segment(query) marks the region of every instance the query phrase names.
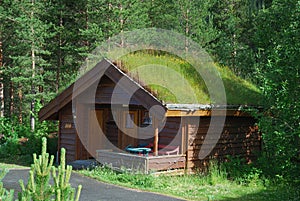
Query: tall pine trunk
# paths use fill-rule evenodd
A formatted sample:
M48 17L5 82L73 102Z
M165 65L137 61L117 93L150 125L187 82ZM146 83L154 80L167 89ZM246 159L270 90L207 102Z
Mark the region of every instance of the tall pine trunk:
M1 75L0 80L0 117L4 117L4 82L3 73L1 69L0 73L0 77ZM3 57L2 42L3 38L2 37L2 33L3 35L2 30L3 30L1 26L0 29L0 68L4 67L3 66ZM2 0L0 0L0 5L2 2Z
M35 88L34 84L36 64L35 61L35 45L34 40L32 40L31 47L31 51L32 69L32 77L31 92L33 96L35 93ZM35 106L35 102L34 97L31 101L30 110L31 114L30 115L30 126L32 131L36 130L35 129L35 120L34 115L35 109L34 111ZM33 37L31 38L34 38L34 28L32 24L31 27L31 32ZM31 15L31 16L32 21L34 17L34 13L32 10ZM32 7L34 7L34 5L35 1L33 0L32 1Z
M121 2L119 6L120 14L119 18L120 20L120 30L121 36L120 47L124 47L124 39L123 35L124 29L124 25L123 12L122 14L123 10L123 6Z
M3 74L1 69L0 73L1 77L0 78L0 117L3 117L4 115L4 91ZM0 30L0 68L2 68L3 64L3 59L2 42L2 37L1 39L2 34Z
M63 57L61 47L62 49L62 34L60 30L59 35L58 43L59 41L58 57L58 61L56 73L56 81L55 85L56 89L56 93L58 93L60 86L60 79L61 69L63 62ZM61 29L62 31L63 25L63 11L61 10L60 9L59 26Z
M188 39L190 31L189 28L190 24L189 26L189 8L186 8L185 15L185 48L186 54L188 53L189 49L189 43Z

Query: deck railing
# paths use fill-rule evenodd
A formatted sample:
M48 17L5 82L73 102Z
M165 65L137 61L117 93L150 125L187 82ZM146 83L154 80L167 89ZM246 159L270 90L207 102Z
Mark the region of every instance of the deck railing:
M178 169L184 169L186 161L185 155L172 155L150 156L145 156L127 153L116 152L109 150L97 150L97 159L101 164L109 166L115 169L133 172L145 173L146 174L154 172L169 170Z

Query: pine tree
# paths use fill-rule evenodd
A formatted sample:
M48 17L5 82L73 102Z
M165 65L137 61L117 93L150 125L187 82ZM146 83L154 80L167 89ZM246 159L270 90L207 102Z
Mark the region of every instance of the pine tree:
M176 16L180 15L178 8L178 2L175 0L151 0L149 4L148 13L149 19L151 24L149 25L152 27L164 29L169 30L175 30L178 28L179 24L178 17Z
M50 200L51 197L53 193L53 189L49 183L50 181L51 170L53 166L54 155L49 158L49 154L46 152L47 144L46 138L43 138L42 147L42 152L38 159L36 154L33 155L34 161L35 162L31 165L31 169L29 173L29 179L26 188L22 180L20 180L20 183L22 191L19 195L19 199L22 200L28 200L29 198L33 200L33 201L37 200Z
M225 1L216 1L211 9L213 17L214 25L219 33L216 39L212 45L213 53L218 62L224 65L228 66L238 75L244 77L251 77L251 73L254 71L253 66L255 55L255 48L251 39L254 31L253 19L251 11L251 5L249 1L233 0L227 0Z
M3 62L3 57L2 42L3 38L2 36L4 31L2 22L0 25L0 117L3 117L4 115L4 89L3 76L2 72ZM2 5L2 1L0 0L0 11L2 13L4 12L4 8L1 5ZM0 21L1 19L3 17L0 17Z
M107 19L104 25L106 25L104 29L103 28L103 33L109 33L103 36L108 39L113 36L121 34L125 31L130 31L136 29L140 29L148 27L150 23L147 10L149 6L147 1L135 0L132 1L128 0L120 0L114 1L110 0L106 0L106 4L105 11L108 13L105 19ZM119 44L122 48L124 42L121 37Z
M292 175L294 181L299 179L299 162L300 126L299 122L300 116L300 103L299 99L300 93L300 84L299 86L300 74L300 2L296 0L274 0L270 7L260 11L256 19L256 23L255 44L260 51L256 68L257 68L259 73L258 80L265 96L264 114L271 114L260 117L260 126L263 132L264 147L267 154L264 159L268 165L272 165L273 168L270 174L288 176Z
M34 164L31 165L31 169L29 175L28 183L25 187L23 180L20 180L21 189L21 193L19 193L19 201L26 201L30 200L37 201L53 200L58 201L78 201L79 199L82 186L79 185L75 196L75 188L71 187L69 181L71 176L72 168L71 166L65 166L65 149L61 149L61 157L60 164L57 169L53 165L54 156L49 157L49 155L46 151L47 146L47 142L46 138L42 138L42 151L41 155L37 158L36 154L34 154ZM50 186L50 182L51 172L54 182L54 186Z
M31 114L31 127L34 131L34 115L35 101L40 98L43 92L39 89L44 86L43 79L43 70L48 64L43 56L51 54L46 50L44 48L48 35L49 37L48 29L50 25L40 20L41 15L44 13L44 4L40 2L36 2L32 0L31 2L25 1L16 2L14 1L5 3L9 11L3 16L3 20L8 22L6 25L7 30L12 37L7 40L5 45L4 54L6 54L7 67L5 69L5 74L10 81L11 87L11 94L9 98L12 98L16 109L19 117L21 123L23 119L23 114Z
M69 182L71 176L72 168L71 166L65 164L65 153L66 153L65 149L61 149L61 163L58 168L57 170L53 166L52 171L52 173L54 181L55 191L56 200L59 201L78 201L79 199L82 186L80 184L78 187L77 193L75 197L75 188L72 188Z
M198 43L203 47L207 47L209 43L215 39L217 35L217 31L215 29L213 23L213 19L210 10L213 5L211 1L205 0L194 1L190 0L177 0L177 7L179 15L177 21L180 22L177 26L177 31L182 34ZM188 40L186 40L185 48L187 52L189 47Z

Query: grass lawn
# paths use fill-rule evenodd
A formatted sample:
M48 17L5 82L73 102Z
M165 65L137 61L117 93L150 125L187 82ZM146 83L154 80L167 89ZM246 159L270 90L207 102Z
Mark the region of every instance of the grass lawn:
M76 172L84 175L104 182L141 190L169 195L188 200L202 200L249 201L281 201L300 200L300 196L299 185L291 184L280 179L274 180L261 179L257 174L248 175L247 178L232 180L228 180L226 172L214 169L207 175L200 174L176 176L166 176L162 175L158 176L152 175L133 174L124 172L117 172L105 167L96 167L95 169L89 170L81 170ZM4 168L8 169L17 168L28 168L31 162L31 158L28 156L13 156L15 157L3 158L0 159L0 169Z
M243 183L235 181L228 180L224 174L215 173L208 175L202 175L170 176L162 176L144 175L125 173L119 173L103 167L99 167L92 170L81 170L79 173L99 180L105 182L132 188L165 194L189 200L232 200L255 201L259 200L263 201L267 200L271 201L294 200L300 200L300 193L298 188L283 182L272 182L268 181L268 184L264 181L255 176L246 182Z

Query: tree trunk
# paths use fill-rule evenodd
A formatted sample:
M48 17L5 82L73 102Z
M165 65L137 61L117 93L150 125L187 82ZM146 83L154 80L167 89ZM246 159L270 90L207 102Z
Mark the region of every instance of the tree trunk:
M34 82L36 65L35 60L35 45L34 40L32 40L31 51L32 69L32 80L31 91L32 95L35 94L35 89ZM30 112L31 112L30 117L30 126L32 131L36 130L35 129L35 123L34 112L35 104L34 97L32 101L31 99ZM32 24L31 27L32 38L34 38L34 28ZM31 17L33 20L34 15L33 10L31 13ZM34 0L32 0L32 6L34 6Z
M89 17L88 4L87 2L85 13L85 29L88 30L89 28ZM88 39L85 39L84 43L87 48L86 47L87 51L90 45L90 43ZM88 64L89 60L89 58L87 55L85 59L86 67L89 67L89 62Z
M23 109L22 103L23 101L23 96L22 89L22 85L20 84L18 88L18 94L19 102L18 106L19 104L18 109L19 111L17 112L19 113L18 116L18 120L21 125L23 121L23 115L22 117Z
M119 17L120 21L120 30L121 36L120 47L124 47L124 39L123 35L124 27L124 21L122 11L123 13L123 6L121 2L119 6L120 12L120 19Z
M60 76L61 68L63 60L62 51L61 52L62 44L62 35L60 31L59 34L59 41L58 58L58 63L56 73L56 84L55 82L56 88L56 93L58 93L60 86ZM63 23L63 19L62 12L63 12L61 9L60 14L59 25L62 31Z
M2 71L0 71L0 76L1 74L0 81L0 117L3 117L4 115L4 88L3 79L2 75L3 77ZM3 55L2 46L2 38L0 38L0 68L2 68L3 64L3 57L2 53ZM3 33L0 33L0 37L1 35Z
M187 55L189 48L189 43L188 39L190 30L189 29L189 8L186 8L185 17L185 49Z

